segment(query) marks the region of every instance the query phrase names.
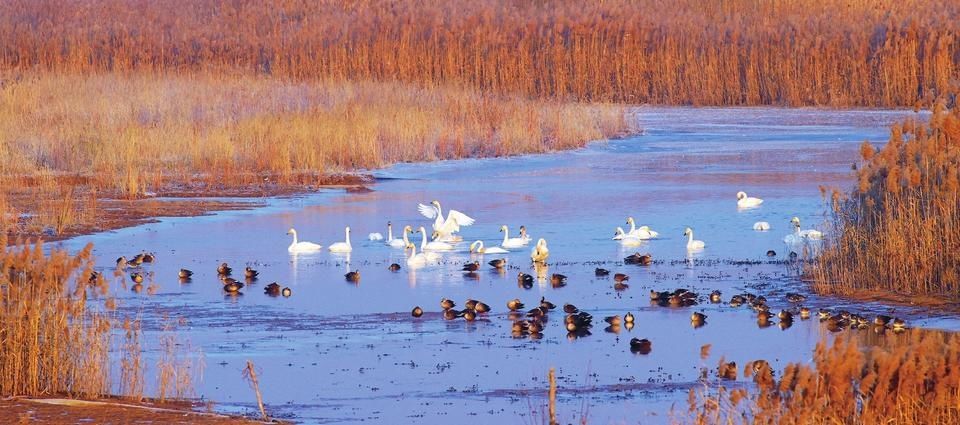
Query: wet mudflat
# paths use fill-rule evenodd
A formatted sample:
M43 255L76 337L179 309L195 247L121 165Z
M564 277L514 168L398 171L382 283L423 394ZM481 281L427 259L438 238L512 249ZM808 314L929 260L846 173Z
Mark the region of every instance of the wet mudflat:
M790 326L759 326L753 309L728 305L731 296L746 292L766 296L773 312L800 306L785 299L790 291L808 296L803 306L900 315L913 324L955 329L960 323L950 316L927 317L923 311L813 296L797 277L798 264L790 261L783 237L791 232L790 218L799 216L805 229L821 225L825 208L819 186L849 188L860 141L885 141L888 125L909 112L746 108L642 108L637 111L644 135L595 144L578 151L536 156L399 165L374 173L382 179L367 194L332 190L298 198L268 199L264 209L225 212L209 217L163 219L158 223L64 241L72 250L92 241L104 270L112 270L115 258L143 251L156 252L157 261L143 268L148 278L138 293L125 274L112 283L122 295L121 311L140 315L149 340L163 334L162 328L176 322L178 335L206 365L196 393L226 412L253 412L256 398L240 373L247 359L258 365L264 399L273 415L307 423L440 421L463 418L529 423L544 422L547 370L557 368L561 421L574 422L586 415L591 423L669 422L671 405L682 415L688 389L701 385L702 368L713 370L721 357L741 364L764 358L776 369L789 362L809 362L812 348L828 330L817 320L794 320ZM404 225L431 227L415 206L435 199L476 219L477 223L460 231L466 241L421 269L410 269L404 252L367 239L368 232L385 233L389 219L398 235ZM506 302L517 297L531 309L544 297L559 306L570 303L595 316L590 335L568 336L561 307L548 314L542 338L514 337ZM503 255L469 254L468 242L483 240L488 247L499 245L503 223L513 231L525 224L533 238L546 238L552 254L544 271L530 267L529 246ZM289 254L287 228L296 227L301 239L328 245L343 240L343 227L353 229L352 254ZM494 310L472 322L442 319L440 298L454 299L459 308L468 297L485 302ZM629 215L661 234L638 247L624 247L610 238ZM243 266L258 268L261 276L236 295L224 294L216 269L221 262L230 263L241 281ZM648 293L679 288L698 292L697 306L673 307L652 304ZM735 195L741 190L766 200L758 209L738 210ZM688 226L707 244L702 252L688 254L682 232ZM634 327L607 328L602 318L631 312L637 319ZM627 288L615 289L613 277L595 277L596 266L630 275ZM621 259L635 252L650 253L655 260L650 266L625 265ZM293 290L290 298L266 296L262 288L274 281ZM650 354L633 354L628 341L635 337L652 341ZM507 270L496 271L485 264L493 258L507 258ZM517 285L520 271L537 276L532 286ZM463 273L462 265L479 260L482 268L475 274ZM196 271L189 283L177 279L180 267ZM361 271L360 282L347 282L342 275L351 269ZM693 311L707 315L705 326L691 326ZM553 272L568 276L565 287L550 284ZM757 220L771 223L769 232L751 230ZM708 294L719 289L724 303L711 303ZM900 338L895 334L870 332L869 338ZM148 365L156 362L158 351L144 353ZM426 311L419 319L409 315L415 305ZM701 358L701 346L711 344L709 357ZM402 265L398 273L387 270L391 262Z

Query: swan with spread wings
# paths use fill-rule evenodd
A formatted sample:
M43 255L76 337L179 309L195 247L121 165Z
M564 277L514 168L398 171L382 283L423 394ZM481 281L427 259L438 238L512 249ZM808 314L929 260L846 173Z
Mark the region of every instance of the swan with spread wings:
M434 200L429 205L423 204L418 204L418 209L421 214L429 219L434 219L433 230L439 233L440 239L451 239L454 233L459 231L461 226L469 226L474 224L475 220L461 212L453 209L449 210L446 218L443 217L441 205L439 201Z

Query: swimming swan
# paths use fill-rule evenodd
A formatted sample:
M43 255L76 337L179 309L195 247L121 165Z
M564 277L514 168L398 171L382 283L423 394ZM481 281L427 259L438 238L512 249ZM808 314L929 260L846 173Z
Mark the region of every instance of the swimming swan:
M500 232L504 233L504 238L501 247L506 248L519 248L524 246L528 243L521 237L509 238L509 233L508 226L502 225L500 228Z
M700 240L693 240L693 231L691 228L687 227L684 232L684 236L688 236L688 240L686 246L687 250L690 251L702 250L705 246L704 242Z
M331 252L352 252L352 247L350 241L350 228L348 225L345 229L345 242L338 242L330 245L327 249Z
M499 254L510 253L507 250L500 247L493 247L485 248L483 241L477 240L470 245L470 253L489 254Z
M427 256L423 253L417 253L415 244L409 244L408 246L411 251L411 255L406 261L407 265L411 267L421 267L427 264Z
M286 234L293 236L293 240L291 244L288 248L288 252L293 253L310 252L314 252L322 250L322 246L318 244L306 241L298 242L297 232L294 228L290 228Z
M746 193L742 191L737 193L737 204L738 208L751 208L760 206L763 202L763 200L759 198L752 197L748 197Z
M453 245L445 242L435 241L427 242L426 233L425 227L421 226L418 231L424 235L421 242L421 252L434 251L449 251L453 249ZM434 232L435 237L438 232Z
M474 219L456 210L449 210L446 220L444 219L439 201L434 200L428 205L422 204L418 204L418 209L421 214L429 219L435 219L433 226L433 230L438 232L443 238L447 237L460 230L460 226L469 226L475 223Z
M547 247L546 239L540 238L531 253L531 258L533 262L538 263L544 263L549 256L549 251Z
M819 231L814 229L800 230L800 219L797 217L792 217L791 222L795 228L795 234L802 238L814 240L819 240L823 238L823 233Z
M753 230L760 231L766 231L770 229L770 225L768 222L764 221L759 221L753 224Z
M626 223L630 225L630 230L626 234L630 236L633 236L643 240L657 238L659 235L659 233L650 229L648 226L644 226L636 227L633 217L628 217Z
M636 236L626 234L621 227L617 227L613 239L619 241L622 245L627 246L638 246L643 243L643 239Z
M407 232L411 232L412 230L410 226L406 226L403 230L402 238L397 239L393 237L392 228L392 223L388 221L388 238L385 243L387 245L394 248L405 248L409 243Z

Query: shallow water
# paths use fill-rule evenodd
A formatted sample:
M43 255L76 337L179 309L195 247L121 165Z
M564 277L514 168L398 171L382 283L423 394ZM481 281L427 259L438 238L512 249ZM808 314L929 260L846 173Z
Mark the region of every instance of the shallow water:
M155 338L166 317L184 318L178 336L201 350L207 368L196 393L225 411L252 412L255 398L240 372L248 358L259 367L261 389L271 414L309 423L352 421L434 423L453 418L541 423L549 368L557 368L561 422L575 422L583 414L592 422L668 422L673 403L683 412L688 388L700 386L700 368L714 368L721 357L740 363L763 358L780 368L787 362L809 362L813 345L828 331L815 321L795 321L791 328L759 328L752 310L705 302L689 309L651 306L647 292L689 287L704 296L718 288L726 299L745 290L767 296L776 312L788 306L783 295L788 291L805 292L794 268L765 257L770 248L786 259L783 236L790 232L789 219L797 215L807 228L821 225L824 209L819 186L848 188L860 141L885 141L889 124L910 112L746 108L640 108L637 115L645 134L591 145L583 150L546 155L399 165L375 173L383 178L369 194L327 191L304 197L268 200L268 207L204 217L164 219L159 223L63 241L72 250L92 241L104 269L112 269L113 259L145 250L156 252L159 260L146 268L152 275L154 294L132 292L120 279L113 284L122 297L122 311L141 315L149 338ZM512 268L499 275L484 264L498 255L471 257L464 243L437 263L415 271L406 267L403 252L365 239L368 232L386 233L385 224L424 226L431 224L417 213L416 204L436 199L478 220L461 232L467 242L480 239L497 246L499 225L526 225L533 237L547 239L551 254L548 272L569 275L568 286L554 289L546 279L525 290L515 284L518 271L531 272L528 247L506 255ZM596 317L592 335L568 340L560 310L551 314L542 340L512 338L505 301L518 297L532 309L543 296L558 305L571 302ZM349 257L327 253L290 256L286 229L295 225L302 239L328 244L342 239L345 225L352 226L354 251ZM261 271L259 282L244 288L242 296L224 296L215 267L225 260L239 270L248 263ZM493 313L473 323L442 320L438 301L445 296L461 304L470 297L492 305ZM660 232L660 237L637 248L623 248L610 239L628 215ZM955 329L958 322L950 316L922 320L909 310L812 297L805 305L889 311L912 317L911 322ZM638 323L631 331L606 332L603 316L634 312ZM612 280L594 277L596 265L630 274L629 289L615 292ZM689 225L707 245L705 250L688 257L682 232ZM636 251L651 253L658 262L650 267L624 266L618 261ZM735 195L740 189L766 200L759 209L737 210ZM291 298L265 296L261 287L274 280L293 289ZM632 337L651 339L654 348L649 355L631 354L628 342ZM475 258L485 266L475 277L465 277L460 266ZM708 314L707 326L693 329L688 318L694 310ZM176 272L182 266L196 271L191 283L179 283ZM350 268L362 271L360 284L347 283L342 276ZM752 223L761 220L772 223L769 232L752 231ZM428 313L414 320L408 312L417 304ZM148 344L147 363L155 363L159 353ZM710 357L700 359L700 347L711 343ZM386 270L393 261L404 266L398 274Z

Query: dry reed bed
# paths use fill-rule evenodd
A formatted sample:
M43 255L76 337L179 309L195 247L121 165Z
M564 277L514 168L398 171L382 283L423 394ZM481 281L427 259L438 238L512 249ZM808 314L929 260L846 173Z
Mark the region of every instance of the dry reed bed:
M864 142L861 151L863 162L858 171L858 185L847 198L835 192L833 198L832 237L817 263L812 264L805 272L813 279L815 290L824 293L854 295L879 291L894 294L902 301L915 301L924 295L950 302L958 301L960 290L960 110L946 108L942 101L933 106L929 122L909 121L893 127L889 141L878 153L870 143Z
M424 87L398 83L352 82L297 82L256 75L195 73L187 75L145 73L76 75L11 73L0 90L0 179L4 184L0 199L0 229L22 231L47 227L54 236L99 219L98 199L105 197L137 198L146 192L177 193L180 187L202 181L207 195L222 194L235 187L266 186L265 179L282 183L265 189L265 194L344 180L327 178L332 174L400 162L533 153L581 147L590 141L634 131L622 106L535 100L440 86ZM25 211L33 214L26 223L17 221Z
M766 365L754 369L753 364L746 365L743 372L757 384L731 389L719 386L702 390L691 390L686 422L702 424L876 424L936 424L957 423L960 418L960 336L954 333L914 329L903 335L874 336L871 331L864 344L859 334L840 336L830 345L825 339L818 343L813 356L813 365L791 364L774 374Z
M861 105L882 106L913 105L918 98L941 95L960 74L960 4L952 0L807 0L785 1L737 0L706 2L699 0L640 0L531 2L519 0L457 0L442 2L407 0L329 1L244 0L152 1L104 0L38 0L0 3L0 68L81 72L146 70L167 71L240 69L296 79L325 78L460 84L488 91L598 101L714 104Z

